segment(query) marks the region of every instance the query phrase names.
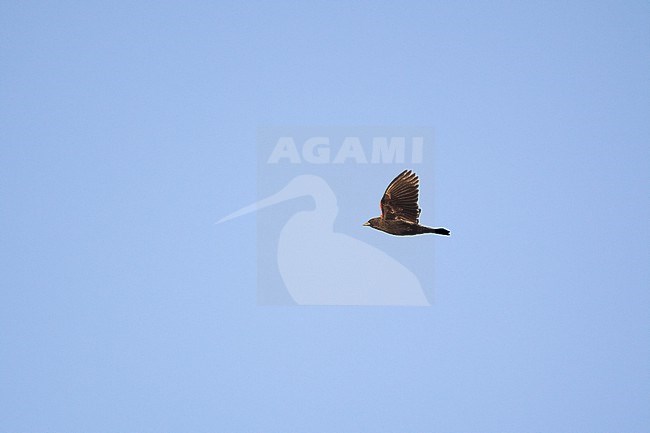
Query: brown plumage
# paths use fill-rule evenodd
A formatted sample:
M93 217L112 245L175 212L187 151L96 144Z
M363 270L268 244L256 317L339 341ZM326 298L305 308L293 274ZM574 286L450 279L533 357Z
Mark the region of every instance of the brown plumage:
M394 235L402 236L429 233L449 236L450 232L444 228L435 228L419 225L419 221L420 209L418 205L419 181L418 176L410 170L405 170L392 181L387 188L381 200L380 205L382 215L371 219L363 225Z

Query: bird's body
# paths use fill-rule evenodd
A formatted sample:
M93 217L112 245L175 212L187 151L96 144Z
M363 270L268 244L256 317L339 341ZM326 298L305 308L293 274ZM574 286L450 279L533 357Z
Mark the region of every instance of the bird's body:
M391 234L399 236L405 236L429 233L432 233L442 235L448 235L450 234L449 230L442 228L433 228L400 220L384 220L380 217L377 217L370 220L368 225L373 228Z
M419 184L419 180L416 174L409 170L405 170L392 181L387 188L381 200L380 205L382 215L371 219L363 225L394 235L401 236L405 236L429 233L449 236L450 232L444 228L433 228L425 226L419 224L419 216L421 211L418 205Z

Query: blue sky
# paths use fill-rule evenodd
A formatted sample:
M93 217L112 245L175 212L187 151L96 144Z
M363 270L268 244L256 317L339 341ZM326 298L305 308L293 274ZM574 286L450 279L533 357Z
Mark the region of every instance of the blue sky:
M0 286L0 430L20 432L359 432L643 432L650 427L650 266L650 190L650 6L645 2L467 2L281 2L3 2L0 6ZM282 125L417 125L435 128L435 215L423 208L423 221L452 229L452 238L423 238L435 243L435 302L431 308L351 307L265 307L256 305L256 223L253 215L215 226L217 219L256 200L256 134L259 127ZM389 249L396 239L376 233L375 246ZM391 167L380 179L396 175Z

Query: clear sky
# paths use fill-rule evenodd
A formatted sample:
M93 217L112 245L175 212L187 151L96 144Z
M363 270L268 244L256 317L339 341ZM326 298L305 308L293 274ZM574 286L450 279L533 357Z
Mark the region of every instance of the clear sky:
M495 432L650 432L650 4L640 1L612 2L32 2L2 1L0 11L0 431L7 432ZM435 198L435 214L423 206L423 221L452 229L452 237L394 238L359 227L359 233L387 251L400 242L434 242L435 301L427 308L257 306L255 214L217 225L217 219L257 200L257 129L279 125L418 125L435 129L435 184L427 189ZM372 208L358 210L366 219L377 214L376 199L396 170L390 166L373 181Z

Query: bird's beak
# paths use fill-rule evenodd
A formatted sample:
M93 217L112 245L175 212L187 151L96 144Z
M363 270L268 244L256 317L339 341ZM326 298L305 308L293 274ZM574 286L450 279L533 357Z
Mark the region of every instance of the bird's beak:
M369 222L365 222L362 226L370 226L370 223Z
M290 192L285 188L279 192L257 202L247 206L239 210L224 217L216 223L219 224L224 222L241 216L261 209L293 198L300 195Z

